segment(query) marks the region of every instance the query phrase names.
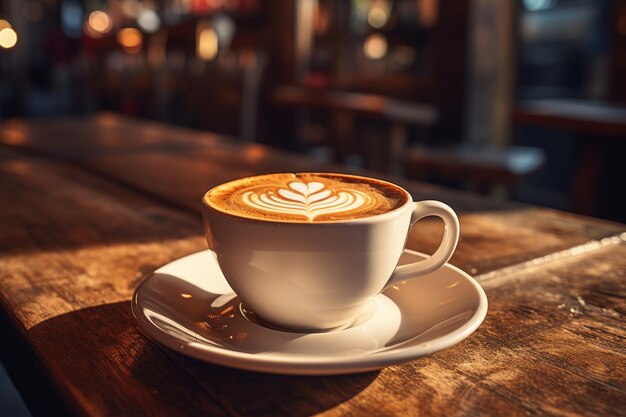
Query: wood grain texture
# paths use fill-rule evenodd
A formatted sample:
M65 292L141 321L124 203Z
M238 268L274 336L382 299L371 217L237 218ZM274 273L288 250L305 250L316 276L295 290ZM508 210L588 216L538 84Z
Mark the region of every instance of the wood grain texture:
M505 286L495 282L486 286L490 304L490 311L485 322L475 334L457 346L405 365L389 367L378 373L333 378L311 377L286 378L224 369L218 373L211 371L216 367L185 358L172 352L170 356L206 390L219 397L231 414L239 416L310 415L329 405L322 415L336 416L349 415L405 416L418 415L473 416L497 415L502 416L552 415L567 416L586 415L621 416L626 405L626 327L624 323L626 288L626 243L616 245L544 265L507 277ZM239 383L258 388L226 394L220 384L231 386ZM335 405L333 399L341 395L347 396L343 402Z
M131 319L129 299L140 278L164 263L206 247L197 211L199 197L191 195L226 176L261 172L263 164L243 163L235 150L247 148L235 144L215 147L217 159L200 152L204 144L164 153L163 149L115 150L105 156L36 158L0 149L0 308L8 324L0 329L2 340L19 340L26 348L22 351L1 352L13 370L27 369L50 383L66 414L90 416L187 416L207 415L260 416L447 415L451 416L518 415L621 415L626 407L626 352L625 348L626 246L622 237L536 264L526 261L591 240L595 241L624 232L624 226L543 209L496 203L419 184L407 184L425 198L444 196L444 201L462 206L463 239L454 260L472 273L491 272L481 276L491 304L487 319L475 334L455 347L407 364L360 375L325 377L288 377L240 371L197 361L151 343L139 334ZM438 222L419 223L410 240L411 247L428 250L437 242ZM282 165L282 154L264 149L268 169ZM25 360L36 362L35 368L19 366ZM51 415L54 409L38 408L40 415ZM18 387L28 392L28 382Z
M201 195L215 185L241 177L271 172L328 171L350 172L381 177L380 174L350 170L338 165L322 165L302 156L275 150L256 144L244 144L227 137L182 129L151 122L141 122L108 113L91 118L43 122L27 122L14 121L0 127L0 142L21 149L29 150L70 161L81 168L161 200L169 205L199 214ZM388 176L381 176L403 186L410 191L416 200L435 199L447 203L460 214L462 234L460 243L452 262L471 274L481 274L571 247L624 232L626 227L622 225L509 202L491 200L468 193L455 192L442 188ZM440 242L442 227L436 220L427 220L417 224L409 239L407 247L431 254ZM15 136L22 137L21 142L10 139ZM59 148L54 147L55 142L62 144Z
M462 234L460 243L452 262L472 274L480 274L594 240L603 238L626 231L624 225L564 214L553 210L482 199L473 195L456 193L437 187L390 178L386 178L405 186L412 194L415 200L433 199L445 202L456 210L460 217ZM199 199L208 189L223 182L260 173L329 170L323 166L312 165L307 159L307 165L302 165L298 159L278 159L268 148L241 146L238 153L217 154L199 149L191 153L168 154L164 152L157 152L129 155L104 157L90 160L88 164L99 173L136 189L162 199L175 206L198 214L200 206ZM432 253L440 242L443 229L439 221L431 219L418 223L410 235L407 247L427 253ZM332 171L348 171L345 169L332 169ZM364 173L379 177L376 173Z
M34 354L64 397L64 402L85 415L189 415L201 409L216 415L225 414L220 406L202 392L175 367L168 369L169 358L138 334L131 321L129 301L133 290L142 276L164 263L205 247L204 238L198 234L200 226L196 219L166 210L143 198L97 179L57 165L29 159L5 157L0 162L0 195L12 204L0 204L0 222L3 226L0 261L0 305L14 321L14 329L3 329L4 339L23 338L32 346ZM176 378L180 383L155 389L155 385ZM187 397L186 401L179 404L178 399Z

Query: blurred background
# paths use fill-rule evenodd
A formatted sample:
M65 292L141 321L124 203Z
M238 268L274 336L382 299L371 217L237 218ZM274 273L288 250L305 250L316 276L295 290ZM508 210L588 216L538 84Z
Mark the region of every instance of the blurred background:
M624 222L626 135L626 0L263 0L0 0L0 120L13 117L40 118L80 115L106 111L235 136L241 139L306 153L319 160L337 162L516 200Z

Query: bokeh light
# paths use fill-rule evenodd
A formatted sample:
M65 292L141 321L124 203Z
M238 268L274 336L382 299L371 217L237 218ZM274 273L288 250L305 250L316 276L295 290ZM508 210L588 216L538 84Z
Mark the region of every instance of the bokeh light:
M367 17L367 21L370 26L376 28L382 28L387 23L389 18L390 10L389 4L385 1L378 0L374 2L368 12Z
M102 11L93 11L89 16L85 28L86 33L90 36L96 38L102 37L110 31L112 27L112 21L108 14Z
M138 26L144 31L148 33L153 33L157 31L160 27L161 21L157 13L153 10L148 8L143 8L139 14L137 21Z
M526 9L530 11L537 11L546 10L552 8L556 6L557 0L524 0L523 3Z
M11 28L12 27L10 23L6 20L2 19L0 19L0 30L7 28Z
M77 0L66 0L61 3L61 26L64 33L68 36L74 38L79 38L82 32L84 16L82 6Z
M6 27L0 31L0 47L7 49L9 49L15 46L17 42L18 38L17 33L10 27Z
M213 28L209 27L204 27L198 31L197 40L197 56L201 59L207 61L213 60L217 56L219 49L219 42L218 37L216 32Z
M135 28L125 28L121 29L117 35L117 40L127 53L136 53L140 51L142 46L143 40L143 36L139 30Z
M375 60L383 58L387 54L388 48L388 43L386 37L381 34L376 33L367 37L364 42L363 49L364 54L367 58Z

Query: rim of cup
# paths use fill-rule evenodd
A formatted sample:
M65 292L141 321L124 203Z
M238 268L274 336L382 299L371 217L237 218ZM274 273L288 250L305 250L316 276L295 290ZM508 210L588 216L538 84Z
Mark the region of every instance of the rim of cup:
M388 217L396 217L404 210L413 203L413 198L407 190L400 186L394 183L376 178L360 175L329 172L299 172L295 173L285 172L278 172L244 177L216 185L204 193L202 197L202 204L208 208L223 215L244 221L258 222L263 223L272 223L313 226L325 226L355 224L367 224L387 220ZM298 175L301 174L327 176L334 176L357 179L362 179L381 183L399 190L405 194L407 201L401 206L387 212L351 219L327 220L317 221L285 220L247 216L243 214L234 213L223 210L218 206L209 202L208 196L212 191L224 185L246 179L252 179L266 176L279 175Z

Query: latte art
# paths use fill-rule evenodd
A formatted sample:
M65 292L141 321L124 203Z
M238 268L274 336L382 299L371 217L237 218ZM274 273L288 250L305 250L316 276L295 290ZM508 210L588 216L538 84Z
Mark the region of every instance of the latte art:
M312 182L306 183L295 181L288 184L288 189L282 188L276 189L266 186L259 186L259 190L252 190L244 192L242 198L243 202L253 208L276 213L300 215L305 216L310 220L314 220L319 215L332 214L359 209L372 204L372 199L368 194L354 189L334 187L330 189L325 184L318 182Z
M398 186L375 179L338 174L301 173L303 174L273 174L247 178L220 185L209 191L204 198L206 203L222 212L238 216L261 220L296 222L329 222L354 219L381 214L399 208L409 200L408 194Z

